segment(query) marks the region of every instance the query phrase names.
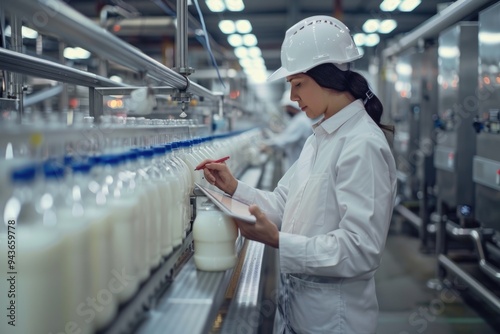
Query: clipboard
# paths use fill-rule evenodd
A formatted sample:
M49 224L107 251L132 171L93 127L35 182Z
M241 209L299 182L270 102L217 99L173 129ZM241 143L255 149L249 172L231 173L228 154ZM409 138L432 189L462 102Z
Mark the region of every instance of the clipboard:
M208 188L197 183L194 185L199 188L214 204L226 214L234 218L244 221L248 223L255 224L256 220L255 216L250 214L248 205L237 200L217 189Z

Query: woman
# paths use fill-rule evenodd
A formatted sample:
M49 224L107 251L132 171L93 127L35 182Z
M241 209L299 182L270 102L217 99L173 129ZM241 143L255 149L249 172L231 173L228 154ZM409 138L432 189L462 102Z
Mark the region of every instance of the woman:
M365 79L359 74L350 70L350 62L361 57L345 25L336 19L326 16L314 16L299 22L287 31L281 53L282 67L270 76L269 80L286 79L291 85L291 100L296 101L309 118L323 118L313 126L314 134L309 137L298 160L286 173L272 193L254 189L235 179L225 164L208 163L203 173L207 180L235 198L252 205L250 211L257 219L256 225L235 221L246 238L258 241L279 249L281 286L276 323L277 333L375 333L378 313L374 276L384 249L396 192L396 172L394 160L380 123L383 108L377 97L371 92Z

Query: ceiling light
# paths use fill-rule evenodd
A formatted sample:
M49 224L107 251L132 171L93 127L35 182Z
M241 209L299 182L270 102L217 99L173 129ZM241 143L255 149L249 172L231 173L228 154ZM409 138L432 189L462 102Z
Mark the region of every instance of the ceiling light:
M252 31L252 27L251 23L247 20L237 20L235 24L237 31L242 34L246 34L251 32Z
M354 41L357 46L363 46L365 43L366 39L366 35L363 33L358 33L354 35L353 38Z
M206 4L211 11L214 12L221 12L225 10L226 8L223 1L221 0L206 0Z
M122 77L121 77L117 75L114 75L109 78L109 79L115 82L119 83L123 83L123 81Z
M384 0L380 5L380 9L383 11L393 11L400 5L401 1L402 0Z
M261 57L262 53L260 48L255 46L253 47L248 48L248 54L249 56L254 58L259 57Z
M397 27L397 23L395 20L391 19L385 19L387 20L383 20L380 24L378 31L380 33L386 34L391 32Z
M370 47L377 45L380 41L380 38L378 34L367 34L366 37L365 46Z
M368 33L372 33L376 32L379 28L380 24L380 21L377 19L369 19L363 24L362 28L364 32Z
M242 0L226 0L226 5L228 10L233 11L242 11L245 7Z
M250 68L254 65L253 64L252 60L248 58L243 58L245 59L240 59L239 61L240 65L244 68Z
M267 78L267 74L265 71L259 70L255 70L257 71L251 71L248 73L247 74L249 75L251 83L252 82L258 84L266 82Z
M401 11L406 12L410 12L414 10L421 2L421 0L403 0L403 2L399 5L398 9Z
M87 59L91 56L90 52L82 48L78 47L75 48L67 47L64 50L64 57L68 59Z
M25 38L32 39L36 39L38 36L38 32L28 27L22 26L21 31L22 37ZM5 36L7 37L11 37L11 27L10 25L5 28Z
M412 73L412 68L409 64L403 63L398 63L396 66L396 71L399 75L404 76L410 76Z
M243 36L243 43L247 46L253 46L257 45L257 39L255 35L253 34L247 34Z
M248 57L248 49L245 47L241 46L234 48L234 52L237 57L241 59L241 58L245 58Z
M236 28L234 22L231 20L221 20L219 23L219 27L221 31L225 34L232 34L236 32Z
M500 43L500 33L493 32L489 32L481 31L480 33L479 31L478 38L480 43L489 44L496 44Z
M240 46L243 44L243 40L241 35L237 34L233 34L228 36L228 42L231 46L236 47Z
M459 57L460 55L460 50L455 46L456 47L446 46L439 46L438 49L438 55L443 58L449 58L453 59Z

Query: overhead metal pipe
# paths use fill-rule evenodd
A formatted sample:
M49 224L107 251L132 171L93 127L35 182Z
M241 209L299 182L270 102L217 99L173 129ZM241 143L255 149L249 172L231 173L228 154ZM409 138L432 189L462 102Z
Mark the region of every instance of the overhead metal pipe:
M175 43L176 47L175 52L175 66L178 72L185 75L189 75L190 74L187 69L187 38L188 34L187 7L187 0L177 0L177 26Z
M186 78L145 54L138 49L122 40L96 24L60 0L22 0L10 1L0 0L0 8L18 16L23 20L31 23L37 30L44 31L57 36L69 43L79 45L100 56L153 78L163 85L170 85L175 88L189 92L210 99L217 100L210 90L190 81Z
M23 113L23 86L22 77L19 73L15 72L9 73L8 92L9 98L20 100L18 104L19 108L18 112L21 116ZM11 16L11 49L16 52L21 52L23 44L22 39L22 24L21 20L14 16Z
M437 36L440 32L471 14L481 9L487 5L497 2L493 0L458 0L447 7L404 36L399 39L392 45L383 50L382 53L383 57L389 57L397 54L411 47L416 46L419 40L431 37Z
M126 86L126 85L118 83L107 78L99 76L95 74L75 69L58 63L35 57L5 49L0 48L0 68L9 71L59 81L87 87L107 87Z

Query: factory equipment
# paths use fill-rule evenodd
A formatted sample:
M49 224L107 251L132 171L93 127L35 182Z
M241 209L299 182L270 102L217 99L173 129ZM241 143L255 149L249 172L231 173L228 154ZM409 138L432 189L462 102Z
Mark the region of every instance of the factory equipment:
M230 155L229 165L233 173L256 187L263 177L265 158L255 149L260 143L260 130L253 128L234 132L223 126L213 133L214 115L220 120L231 118L236 106L225 104L224 96L189 80L187 76L192 69L185 64L185 42L179 45L178 73L159 63L96 25L63 2L22 1L13 6L0 2L14 23L15 16L32 18L42 15L52 18L39 27L70 42L88 45L96 54L141 75L138 85L118 83L103 76L11 50L0 48L0 68L11 73L54 80L88 90L88 109L38 113L20 112L23 101L17 94L0 101L0 209L4 218L0 226L1 276L0 290L5 297L9 288L16 294L2 299L0 303L9 314L19 333L80 331L84 333L120 333L164 331L171 333L202 333L214 326L222 326L222 332L232 333L248 324L240 321L261 310L265 282L259 276L273 266L274 257L263 255L270 251L263 245L239 237L235 243L239 261L233 269L216 272L198 272L194 266L192 224L198 210L206 210L206 198L195 191L194 182L203 183L202 171L194 172L194 166L204 159ZM9 258L3 245L12 240L15 229L17 243ZM167 101L151 115L152 100ZM8 320L0 323L0 332L12 332ZM184 111L191 119L170 119ZM190 317L190 329L176 320ZM128 102L129 96L134 107L114 108ZM9 81L21 90L22 79ZM265 317L274 316L274 308L270 308ZM177 24L182 25L183 14L181 9ZM179 39L185 38L185 29L180 29ZM250 330L258 331L260 326L252 324ZM275 296L266 296L266 301L273 301ZM8 271L13 283L5 279ZM200 113L204 123L197 122ZM173 320L158 325L166 318Z
M461 22L441 34L439 38L439 107L435 122L437 133L437 143L434 156L434 165L437 169L438 211L440 216L446 215L449 219L457 220L457 209L462 219L473 218L474 197L472 175L472 158L475 153L476 134L472 126L477 103L473 103L477 92L478 43L477 39L478 29L477 23L471 22Z
M474 129L477 133L476 146L469 147L474 135L464 127L458 135L467 136L472 139L463 142L464 147L456 146L457 151L452 160L453 166L458 165L459 154L470 154L472 161L459 162L466 164L454 168L455 173L461 173L460 169L471 163L473 188L468 188L469 178L464 176L455 180L460 184L451 198L447 192L442 191L443 202L448 201L457 207L456 213L447 204L441 206L441 210L449 210L450 217L444 215L442 222L438 260L439 268L439 276L442 280L451 276L457 276L460 283L464 283L468 290L487 304L496 314L500 313L500 296L498 289L500 282L500 209L500 156L498 148L500 144L500 122L498 109L500 105L499 70L500 53L498 48L500 29L500 5L498 3L479 13L478 51L479 55L478 78L479 89L475 91L469 86L470 95L461 95L465 108L461 110L462 122ZM450 239L469 242L473 251L465 254L449 246ZM471 51L471 43L467 43L460 50L460 59ZM464 82L467 87L473 79L472 69L469 82L461 76L459 86ZM456 115L451 121L455 129L461 129ZM474 30L476 28L463 26L458 28L466 37L466 29ZM471 65L467 61L465 69ZM475 37L471 31L469 37ZM471 217L475 218L471 224Z
M418 133L415 127L416 123L413 119L414 114L410 113L409 103L409 99L411 92L411 77L412 69L410 63L410 53L404 53L393 60L392 68L392 72L388 80L390 96L390 116L395 124L394 153L398 171L398 187L401 198L404 202L412 201L416 201L417 197L416 184L415 166L409 162L409 154L415 150L416 146Z
M437 172L437 182L438 200L437 211L433 215L433 220L439 227L437 253L446 253L451 244L449 237L446 232L446 225L449 220L462 227L475 227L474 214L474 186L472 178L472 162L476 147L476 134L472 126L474 121L477 105L474 101L477 92L478 36L478 25L474 22L461 22L442 33L439 38L439 110L435 120L437 135L437 142L434 158L434 162ZM454 248L470 249L470 244L463 240L455 240Z
M411 49L402 54L395 68L398 79L394 86L398 94L394 95L399 102L390 105L396 108L397 112L392 111L391 115L396 123L395 150L400 182L400 202L394 210L411 223L418 230L422 251L429 252L432 248L430 241L430 235L434 230L430 222L430 214L434 206L434 194L435 172L432 162L434 151L435 139L433 117L437 109L437 47L430 41L419 49Z

